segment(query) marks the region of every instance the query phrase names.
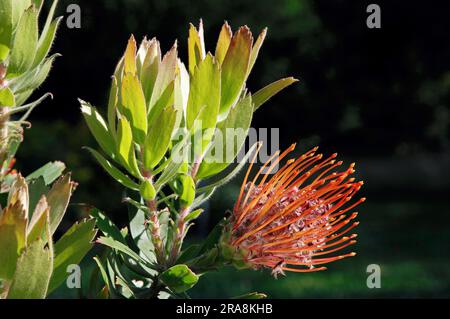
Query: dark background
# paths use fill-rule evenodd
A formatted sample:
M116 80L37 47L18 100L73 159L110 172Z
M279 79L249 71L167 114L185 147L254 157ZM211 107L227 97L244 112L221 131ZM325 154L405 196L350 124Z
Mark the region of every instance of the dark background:
M69 29L62 24L53 51L64 55L57 60L49 78L38 94L50 91L56 97L38 108L32 116L33 127L28 131L18 157L19 168L28 173L51 160L63 160L79 184L73 203L87 203L97 206L123 226L126 221L126 209L121 202L121 187L101 170L81 146L95 145L80 114L77 98L83 98L105 111L111 75L131 32L139 39L145 35L158 37L165 52L178 39L182 61L186 61L188 23L204 19L207 48L213 51L222 22L226 19L234 29L246 23L256 35L267 25L269 33L248 85L254 91L279 78L292 75L302 80L272 100L256 113L253 128L279 127L282 147L298 142L300 151L319 144L324 153L339 152L346 162L357 162L358 174L366 183L362 193L369 199L360 209L358 257L331 264L327 272L310 274L291 274L276 281L266 272L237 272L230 269L203 277L191 295L195 297L227 297L253 291L267 292L271 297L450 297L450 202L450 146L449 142L450 100L450 8L437 2L393 1L373 1L381 6L382 29L367 29L366 1L323 0L319 1L302 0L186 1L113 0L79 1L60 1L58 15L66 15L67 4L78 3L82 11L82 29ZM193 229L193 241L200 240L231 205L237 193L240 179L236 179L211 200L208 213ZM379 264L382 271L382 289L368 289L366 267L370 264ZM82 211L72 205L64 227L83 217ZM71 296L76 293L60 289L54 297ZM85 260L85 269L92 269L93 262L90 257Z

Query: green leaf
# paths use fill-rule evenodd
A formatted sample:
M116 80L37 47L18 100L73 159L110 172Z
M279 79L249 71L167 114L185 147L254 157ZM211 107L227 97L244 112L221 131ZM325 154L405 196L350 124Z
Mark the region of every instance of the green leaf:
M187 215L187 217L185 219L186 222L194 220L198 218L204 211L203 209L198 209L194 211Z
M71 175L67 174L59 179L53 186L50 190L47 197L47 201L50 208L50 228L51 234L54 234L61 221L64 216L72 194L74 188L74 184L71 180Z
M239 296L231 298L232 299L242 299L253 300L266 299L267 297L267 295L263 293L262 293L252 292L254 293L249 293Z
M167 108L163 110L158 118L152 125L149 131L145 142L144 155L144 164L147 169L153 169L162 160L168 149L171 141L172 134L175 128L175 123L177 115L177 112L173 106Z
M67 270L68 265L79 264L84 257L94 245L92 241L93 241L96 235L95 224L95 219L89 219L75 224L63 235L59 241L55 243L54 248L55 257L54 260L54 268L49 287L48 293L50 293L59 286L66 280L68 275Z
M189 134L185 134L182 140L175 145L171 151L171 155L166 164L161 174L154 185L158 192L162 187L173 179L178 173L180 169L184 163L184 155L187 154L187 149L189 145L188 140Z
M40 200L36 205L27 228L27 241L30 242L40 239L46 241L48 236L47 231L49 229L50 217L48 204L45 196L41 196Z
M46 296L49 283L53 268L52 267L53 262L52 257L52 253L49 248L46 248L44 241L39 240L30 244L24 251L17 262L17 267L9 291L7 298L12 299L44 299Z
M0 0L0 22L1 20L0 29L0 62L5 60L9 53L11 42L13 28L12 9L12 0Z
M31 0L13 0L11 1L15 4L12 7L12 16L13 26L13 30L16 30L18 24L26 9L28 9L31 5Z
M232 36L232 31L228 23L226 21L222 27L217 44L215 54L215 56L217 60L220 64L222 64L225 58L229 48L231 42Z
M21 106L13 108L10 112L10 114L16 114L25 111L25 114L20 117L20 121L26 121L29 116L36 106L37 106L43 102L47 97L51 97L51 93L46 93L38 99L26 105ZM20 98L18 95L17 103L21 103Z
M186 291L192 288L198 281L199 277L188 268L188 266L181 264L182 265L177 265L170 268L161 274L160 278L163 283L176 293L181 293Z
M258 143L255 143L249 151L239 163L239 164L235 166L231 172L227 173L225 176L221 177L214 181L207 181L204 183L207 185L202 187L197 190L197 193L205 193L210 191L215 188L220 187L231 181L242 169L245 166L249 159L253 154L255 150L258 146Z
M31 174L26 177L26 181L29 183L33 181L42 177L45 183L45 185L49 185L54 182L57 178L61 176L66 167L64 163L59 161L53 161L55 162L50 162L40 168Z
M165 108L171 107L174 103L174 82L171 82L167 87L160 97L158 101L157 101L149 112L148 121L148 125L149 127L154 126L158 118L163 112Z
M174 97L174 106L177 111L177 117L175 126L177 129L181 125L184 127L185 124L181 122L184 120L184 115L186 111L189 97L190 87L190 79L189 74L184 64L180 60L178 63L178 70L177 75L175 80Z
M253 105L251 96L249 95L238 102L230 111L226 119L217 125L218 133L212 143L210 149L200 167L197 177L199 179L206 178L218 174L230 165L231 165L242 148L246 140L253 115ZM211 153L212 150L219 152L224 156L217 161Z
M130 248L124 244L116 240L111 237L101 237L96 241L99 243L114 249L130 257L139 262L143 262L145 264L149 264Z
M39 202L42 198L42 197L47 195L49 191L49 187L45 184L44 178L40 177L29 182L27 181L29 189L29 214L30 214L29 218L34 218L34 212ZM30 228L30 225L27 227Z
M53 18L56 10L57 5L59 1L60 0L53 0L53 1L46 19L44 27L41 34L41 39L43 35L47 35L48 34L53 22Z
M252 50L250 58L250 62L248 70L247 77L249 76L251 72L258 57L259 53L260 50L264 42L265 38L267 34L267 28L264 28L260 35L258 36L257 40L254 45Z
M241 27L237 33L233 37L222 65L222 86L220 112L221 116L223 116L227 114L231 106L236 102L244 87L247 77L253 41L252 35L248 27Z
M201 255L214 248L219 242L220 238L221 238L224 225L226 223L226 219L222 219L213 229L204 241L202 246L198 254L199 255Z
M209 53L206 58L201 62L195 70L190 82L190 91L187 109L187 128L190 129L194 127L196 121L201 123L200 130L205 130L210 129L206 135L205 131L203 135L205 145L207 144L214 134L214 129L216 125L220 104L221 81L219 64L215 62L213 58Z
M133 35L131 35L127 45L126 51L124 55L124 72L125 74L129 73L133 76L136 75L137 71L136 59L137 47L135 39Z
M258 109L271 98L285 88L296 82L298 82L298 80L292 77L282 79L275 82L265 87L253 95L254 110L256 111Z
M39 12L41 11L44 0L32 0L32 4L34 4L38 11Z
M205 50L204 37L203 24L200 20L199 30L192 24L190 24L189 32L188 45L188 49L189 71L191 75L195 72L195 68L205 59Z
M216 189L214 188L212 188L208 190L208 191L200 193L200 195L196 197L194 201L191 206L191 209L194 209L201 206L202 205L211 198L214 193Z
M43 30L46 32L42 33L39 39L38 44L36 55L32 66L36 66L40 64L45 58L49 52L54 41L57 29L63 17L59 17L52 22L47 30Z
M23 206L23 208L25 211L25 215L26 217L28 213L29 197L29 193L28 186L24 178L19 174L11 188L9 192L8 197L7 205L14 205L18 203Z
M119 118L117 135L118 151L121 160L124 164L128 171L136 177L140 178L140 173L138 167L134 149L132 129L128 120L123 117Z
M119 99L119 93L117 77L113 76L112 81L110 93L108 103L107 116L109 128L111 134L115 139L116 129L116 117Z
M15 97L12 91L7 87L6 88L0 89L0 107L6 106L9 107L14 107L15 105Z
M160 65L158 69L158 74L153 87L150 102L148 106L148 112L151 112L153 108L160 99L163 94L166 90L169 85L174 81L176 72L178 57L177 48L177 44L175 43L169 52L164 56Z
M158 218L160 225L160 230L162 242L163 242L165 247L171 247L172 242L171 241L173 233L173 232L169 231L171 230L171 226L173 223L169 209L165 209L161 211L160 210Z
M161 62L161 54L160 50L159 43L156 39L153 39L149 42L147 51L141 68L140 77L141 82L147 104L150 106L150 102L153 91L155 85Z
M89 103L79 99L81 106L81 111L90 130L92 134L98 143L101 147L111 158L115 159L115 142L109 129L107 124L96 108L89 104Z
M180 202L183 207L189 207L193 202L195 198L196 188L195 182L194 181L190 175L183 175L179 178L181 179L182 191L180 195Z
M26 10L20 19L15 35L9 60L8 71L11 74L18 75L23 73L32 67L36 52L38 40L38 13L35 7L33 6Z
M114 166L99 153L96 151L92 149L87 147L86 149L92 154L108 174L110 175L117 181L124 186L131 189L135 190L139 190L139 185L137 184L131 179Z
M177 263L185 263L197 257L199 252L201 248L201 245L196 244L188 246L185 250L184 249L177 260Z
M145 212L141 209L136 208L130 204L128 208L130 223L129 227L131 236L133 239L140 252L140 255L145 257L150 262L156 262L156 257L154 251L154 247L151 239L148 233L146 223L146 219Z
M10 88L15 92L16 96L16 104L20 105L30 96L32 92L42 84L46 79L49 73L55 59L61 55L55 54L45 60L44 63L38 66L31 71L25 73L18 77L11 80L10 83ZM21 99L18 94L23 93L25 97Z
M96 220L96 225L101 231L104 235L108 237L112 237L113 239L123 243L125 244L125 238L115 224L102 212L96 208L92 208L89 212L89 215L95 218Z
M100 271L101 276L106 286L100 291L99 296L100 299L106 299L109 297L110 293L114 291L114 282L111 282L111 281L103 264L98 257L93 258L97 265Z
M138 144L143 144L147 133L147 112L145 98L141 85L137 76L130 73L126 73L122 81L121 99L124 114L130 122L133 132L133 136Z
M143 198L147 201L150 201L155 199L156 195L156 191L151 181L149 180L145 180L141 185L140 189L140 193Z
M26 245L26 235L27 219L26 212L19 201L15 205L9 206L5 209L0 217L0 278L9 280L12 279L16 266L16 262L20 255L22 250Z

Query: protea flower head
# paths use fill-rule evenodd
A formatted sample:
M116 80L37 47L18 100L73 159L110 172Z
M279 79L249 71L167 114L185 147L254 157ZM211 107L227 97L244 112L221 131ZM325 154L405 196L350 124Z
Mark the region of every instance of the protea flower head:
M281 154L276 153L259 171L253 179L249 180L251 165L248 171L232 214L231 220L223 240L227 242L228 254L232 256L235 266L237 260L240 266L256 269L269 268L275 277L287 271L298 272L308 272L325 270L324 264L356 255L352 252L343 254L337 252L355 243L356 234L350 234L351 230L359 224L354 221L359 213L351 212L357 205L365 201L365 197L355 201L351 200L364 184L350 177L355 171L355 164L351 164L346 170L339 170L343 163L336 161L337 153L325 159L322 154L316 154L318 148L314 148L297 159L288 160L286 164L273 175L263 175L264 170L271 172L290 153L295 149L294 145Z

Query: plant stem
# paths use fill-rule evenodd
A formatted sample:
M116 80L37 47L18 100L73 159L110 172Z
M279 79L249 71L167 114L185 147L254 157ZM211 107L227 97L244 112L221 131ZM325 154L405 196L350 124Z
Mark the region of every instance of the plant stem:
M176 261L181 250L183 241L186 234L186 230L187 226L186 218L189 214L192 208L188 206L187 207L183 207L178 217L176 237L175 237L170 256L170 264L173 265ZM191 174L192 179L195 181L195 178L198 172L203 155L196 160L192 167Z
M190 207L186 207L184 208L183 208L178 217L177 231L176 234L172 248L170 256L170 263L171 265L175 263L181 250L183 240L185 235L186 229L187 224L185 220L188 215L190 212Z
M164 252L163 242L162 240L161 233L160 224L158 216L157 204L156 200L147 201L147 206L150 212L151 232L153 244L155 249L155 253L159 264L165 264L166 258Z

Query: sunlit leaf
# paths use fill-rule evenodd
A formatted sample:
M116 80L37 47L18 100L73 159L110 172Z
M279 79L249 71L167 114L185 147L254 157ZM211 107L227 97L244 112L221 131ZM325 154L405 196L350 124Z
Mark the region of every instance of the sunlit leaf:
M38 44L36 55L32 66L36 66L42 62L50 51L52 45L55 38L56 32L60 23L63 17L59 17L52 22L49 27L46 31L46 33L42 33L39 39Z
M268 100L281 91L285 88L298 81L298 80L292 77L282 79L275 82L265 87L253 95L253 99L254 107L255 111L261 106L268 101Z
M248 27L241 27L237 33L232 38L229 48L222 65L222 72L221 76L222 82L221 103L220 110L221 115L226 114L230 108L237 100L240 95L246 81L247 77L253 41L252 35Z
M7 87L6 88L0 89L0 107L5 106L11 107L15 106L15 97L12 91Z
M107 124L96 108L89 104L89 103L79 99L81 106L81 111L90 130L92 134L98 143L101 147L111 158L115 158L115 142L109 129Z
M193 24L190 24L189 32L188 45L188 51L189 69L190 75L194 73L195 69L205 57L206 54L205 51L204 37L203 24L201 20L200 22L198 31Z
M130 124L126 118L123 117L119 118L118 127L117 137L118 149L118 154L120 158L126 167L128 171L136 177L139 177L139 170L137 164L134 147L132 130Z
M180 178L181 181L182 191L180 195L180 202L184 207L188 207L191 205L195 198L196 186L194 181L190 175L182 175Z
M267 298L267 295L263 293L262 293L252 292L254 293L249 293L235 297L231 298L232 299L243 299L254 300L263 299Z
M136 142L143 145L147 132L147 112L145 98L141 85L137 76L130 73L126 73L122 81L121 100L125 117L129 120L133 131L133 136Z
M253 105L251 96L249 95L238 102L230 111L226 119L218 124L217 127L218 131L216 137L213 141L210 150L220 151L223 156L219 161L207 152L205 159L200 166L197 176L200 180L219 173L222 171L232 163L244 145L253 116Z
M152 93L148 107L148 112L151 112L156 103L159 101L162 95L166 90L169 85L174 81L176 72L177 64L177 44L175 43L169 52L165 54L160 65L158 69L158 74L153 87Z
M160 278L162 282L168 286L172 290L177 293L181 293L186 291L193 287L198 281L199 277L191 270L186 265L180 264L182 265L177 265L170 268L161 274Z
M149 131L145 142L144 153L144 163L145 167L149 169L153 169L163 158L167 151L171 140L172 134L175 128L175 123L177 115L177 111L172 107L168 107L162 111L160 115L152 125Z
M196 121L201 124L200 128L204 131L210 128L209 132L204 132L203 137L205 142L209 141L213 135L217 120L217 116L219 111L220 101L220 92L221 88L220 83L220 71L218 63L215 62L213 58L209 53L206 58L201 62L195 70L191 79L190 90L187 111L187 128L190 129L194 127Z
M152 94L161 63L161 53L159 43L156 39L152 39L148 45L147 53L144 58L143 63L141 68L140 77L141 82L147 104L149 106Z
M17 262L17 267L8 294L7 298L12 299L42 299L46 298L48 286L53 269L52 265L53 261L52 253L49 248L45 248L45 242L41 240L37 240L26 247Z
M23 73L32 67L36 52L38 41L38 13L34 6L27 9L20 19L15 35L12 46L12 49L9 60L8 71L11 74L21 74Z
M251 72L254 66L259 54L259 52L263 44L267 34L267 28L264 28L260 35L258 37L252 49L250 58L250 62L247 75L248 77Z
M0 61L5 60L8 55L10 49L12 33L13 28L12 7L12 0L2 0L0 3L0 19L1 23L0 32Z
M42 177L45 183L45 185L49 185L54 182L57 178L61 176L66 167L64 163L59 161L53 161L55 162L50 162L40 168L31 174L26 177L27 182L29 183L33 181Z
M199 193L206 193L218 187L220 187L231 181L244 167L247 163L250 158L254 153L254 152L258 146L258 142L252 146L252 147L237 165L228 173L224 176L222 177L218 177L217 180L213 181L206 181L206 186L201 187L196 191Z
M99 153L91 148L87 148L90 152L96 159L109 175L110 175L117 181L124 186L131 189L135 190L139 190L139 185L134 182L130 178L115 167Z
M19 201L15 205L9 206L5 209L0 217L0 278L7 279L12 279L16 266L16 262L26 245L26 235L27 219L26 212Z
M21 105L31 94L36 88L43 84L47 77L50 71L52 66L55 59L61 55L55 54L45 59L43 63L32 70L18 77L11 79L9 87L16 93L16 104ZM19 96L19 93L23 93L25 98Z
M40 239L45 240L45 233L50 222L50 210L45 196L42 196L40 201L37 204L35 208L31 219L27 228L27 240L31 242Z
M75 184L71 180L71 175L67 174L59 179L53 186L50 190L47 196L47 201L50 208L50 228L51 234L55 234L54 233L61 222L63 218L70 200Z
M75 224L54 244L54 252L55 256L54 261L54 269L49 286L48 294L59 286L66 280L68 275L67 268L70 265L78 265L93 246L93 241L96 235L95 226L95 219L90 219Z
M226 21L222 27L217 44L215 54L215 56L217 60L220 64L222 64L228 51L231 42L232 36L232 31L228 23Z
M137 47L135 39L133 35L129 39L128 43L124 57L124 72L125 74L129 73L133 76L135 76L137 72L136 59Z

